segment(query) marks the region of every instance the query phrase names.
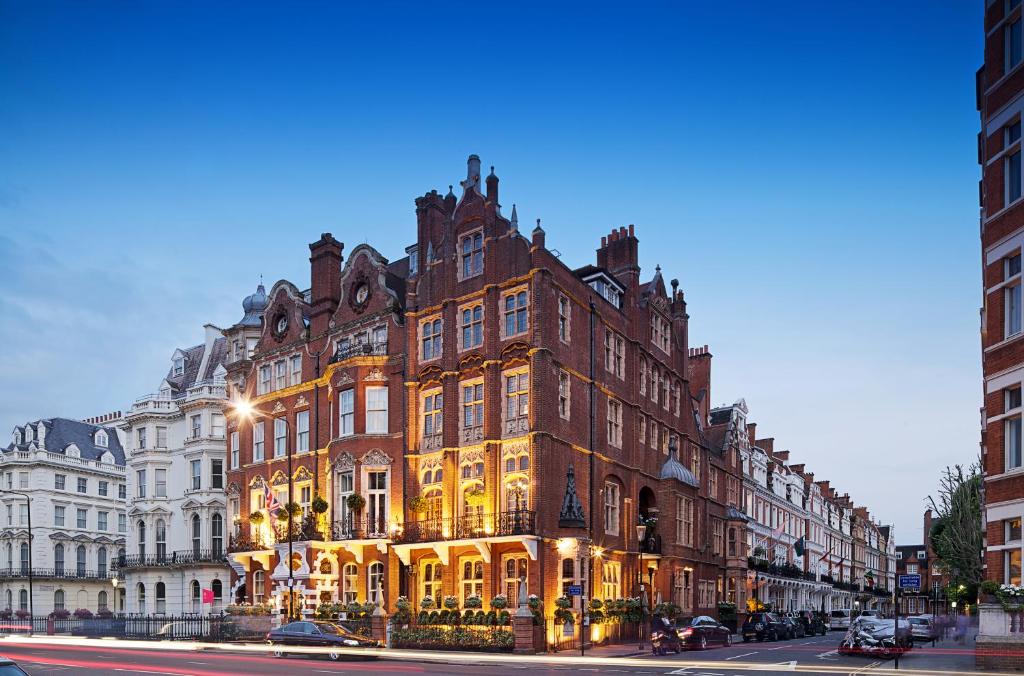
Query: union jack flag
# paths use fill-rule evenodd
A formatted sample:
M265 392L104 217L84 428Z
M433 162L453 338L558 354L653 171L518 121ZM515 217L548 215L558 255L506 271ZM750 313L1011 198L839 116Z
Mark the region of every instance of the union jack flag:
M268 482L264 482L264 494L265 506L269 515L273 516L281 506L280 502L276 498Z

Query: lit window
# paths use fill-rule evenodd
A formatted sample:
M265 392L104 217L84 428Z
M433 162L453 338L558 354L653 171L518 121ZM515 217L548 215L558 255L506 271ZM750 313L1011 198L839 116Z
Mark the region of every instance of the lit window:
M462 330L462 349L468 349L481 346L482 344L483 305L476 305L470 308L463 308L461 322Z
M1004 521L1005 527L1004 539L1006 543L1013 542L1021 540L1021 524L1022 520L1019 516L1018 518L1010 519Z
M482 597L483 593L483 561L478 559L466 560L464 558L462 565L462 575L461 580L463 605L469 597Z
M364 391L366 402L366 434L388 434L388 387L377 387L366 387Z
M676 508L676 539L677 543L685 546L693 546L694 521L693 508L693 503L692 499L685 497L678 497Z
M527 314L527 295L526 291L521 291L504 296L504 337L506 338L521 334L526 332L528 327Z
M617 562L605 560L602 564L602 592L604 600L617 600L621 598L621 564Z
M462 279L466 279L482 273L483 269L482 233L478 232L464 235L460 240L461 244L460 246L462 265Z
M463 420L462 418L463 427L467 429L482 426L483 422L483 383L464 384L462 388L463 394L462 400Z
M354 434L354 390L351 389L340 392L339 397L339 437L348 436Z

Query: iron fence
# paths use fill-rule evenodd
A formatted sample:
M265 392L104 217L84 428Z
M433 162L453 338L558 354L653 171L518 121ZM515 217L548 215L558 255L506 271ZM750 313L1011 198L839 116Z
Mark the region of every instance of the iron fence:
M0 568L0 579L16 579L32 577L38 579L75 579L106 580L108 576L106 570L91 570L73 565L48 568L33 567L30 571L28 567L10 567Z
M119 615L111 617L69 618L34 617L0 620L0 634L13 634L62 635L82 637L110 637L148 640L263 641L269 626L254 626L227 615L204 616L200 615Z
M535 512L530 510L515 510L506 512L473 514L456 517L430 519L406 523L401 533L397 533L394 538L397 542L426 542L496 536L521 535L534 535L536 530Z
M226 561L226 552L221 549L195 549L177 551L169 553L159 553L152 555L128 555L115 558L112 563L112 569L118 569L142 567L168 567L204 563L222 563Z

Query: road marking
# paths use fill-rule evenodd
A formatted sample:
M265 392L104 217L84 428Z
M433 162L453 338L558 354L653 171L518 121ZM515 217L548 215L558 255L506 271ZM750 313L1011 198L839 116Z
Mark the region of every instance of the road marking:
M748 656L757 654L757 651L753 651L755 652L750 652L729 657L723 658L726 660L732 660L737 659Z
M785 662L781 662L774 664L752 665L747 669L754 671L760 670L765 671L796 671L797 661L793 660Z
M202 665L206 665L209 664L205 662L193 661L188 661L188 663L193 664Z

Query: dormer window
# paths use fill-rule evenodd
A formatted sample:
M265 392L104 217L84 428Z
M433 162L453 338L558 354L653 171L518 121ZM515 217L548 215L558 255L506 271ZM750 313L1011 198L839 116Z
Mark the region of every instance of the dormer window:
M27 426L25 429L25 441L30 443L33 439L33 432L31 426Z
M413 245L405 249L409 257L409 276L415 276L418 272L418 246Z
M105 448L108 447L108 436L105 430L98 430L95 435L94 442L96 446Z
M602 272L596 272L582 279L586 283L602 297L618 309L621 309L622 303L622 298L624 289L612 280Z
M20 431L15 430L13 437L13 441L15 445L22 445L22 436Z
M179 376L183 375L184 371L184 357L178 356L173 359L172 368L172 374L175 376Z

